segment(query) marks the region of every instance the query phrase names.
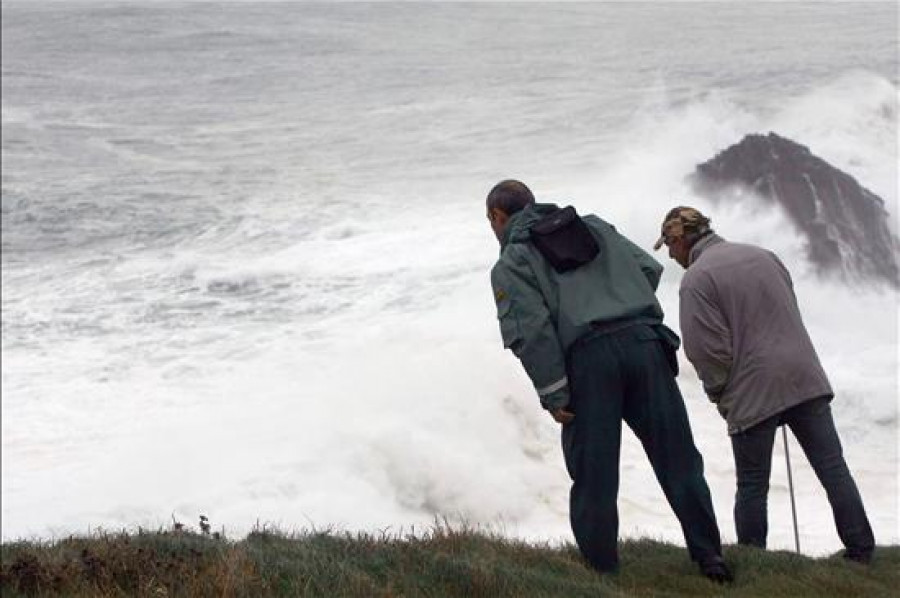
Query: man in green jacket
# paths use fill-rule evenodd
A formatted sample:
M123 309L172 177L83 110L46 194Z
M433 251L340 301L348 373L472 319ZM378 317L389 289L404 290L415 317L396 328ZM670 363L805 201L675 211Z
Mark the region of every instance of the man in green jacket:
M500 257L490 274L504 346L515 352L532 381L543 406L562 427L562 444L566 465L573 482L570 494L570 519L577 545L588 562L601 573L618 570L617 537L618 529L617 498L622 419L641 440L659 482L682 527L689 553L704 575L720 583L733 579L721 555L720 537L700 455L695 446L683 401L676 382L678 337L662 324L663 313L655 294L663 266L597 216L578 217L572 209L536 203L530 190L520 181L508 180L498 183L487 196L487 217L501 246Z

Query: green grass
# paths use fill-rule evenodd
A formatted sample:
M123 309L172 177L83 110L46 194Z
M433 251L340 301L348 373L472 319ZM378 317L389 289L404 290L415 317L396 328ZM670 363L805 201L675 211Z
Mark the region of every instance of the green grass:
M265 529L251 533L246 539L235 541L180 530L113 534L101 532L86 538L72 537L51 542L14 542L0 546L0 593L3 597L24 596L328 596L516 597L531 596L758 596L762 597L895 596L900 585L900 546L880 547L870 567L848 562L838 556L814 559L787 552L769 552L743 547L725 546L725 557L735 574L735 583L723 588L701 577L683 548L651 540L629 540L621 543L621 572L617 575L599 575L585 565L574 546L555 547L509 540L487 532L438 526L427 533L400 537L313 531L290 535Z

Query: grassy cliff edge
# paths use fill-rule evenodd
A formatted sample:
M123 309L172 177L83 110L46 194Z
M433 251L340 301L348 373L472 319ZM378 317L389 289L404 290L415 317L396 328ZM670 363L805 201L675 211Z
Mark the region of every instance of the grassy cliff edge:
M772 597L895 596L900 586L900 546L880 547L869 567L848 562L836 555L817 559L789 553L726 545L725 556L735 573L735 583L723 588L700 576L684 548L648 539L622 541L620 574L600 576L586 566L573 545L558 547L511 540L484 531L437 526L424 534L376 535L310 531L290 534L260 528L239 541L181 530L125 533L101 533L46 542L20 541L0 546L0 594L5 597L22 596L457 596L761 596Z

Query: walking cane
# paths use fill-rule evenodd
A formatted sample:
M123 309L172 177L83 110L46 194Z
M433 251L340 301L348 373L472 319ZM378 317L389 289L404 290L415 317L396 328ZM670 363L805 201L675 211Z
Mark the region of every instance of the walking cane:
M788 439L785 424L782 428L788 479L789 488L793 520L796 552L800 554L800 548L796 506L793 485L788 445Z

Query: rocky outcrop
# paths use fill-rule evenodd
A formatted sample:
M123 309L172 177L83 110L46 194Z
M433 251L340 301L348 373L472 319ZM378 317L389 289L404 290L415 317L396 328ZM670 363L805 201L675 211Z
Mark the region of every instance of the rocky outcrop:
M900 286L900 243L888 226L888 215L882 199L862 186L852 177L812 154L808 148L774 133L766 135L748 135L739 143L728 148L710 160L697 166L690 178L697 193L715 200L723 200L748 188L765 200L781 204L794 224L808 237L808 258L823 272L837 272L846 277L884 280L896 287Z

